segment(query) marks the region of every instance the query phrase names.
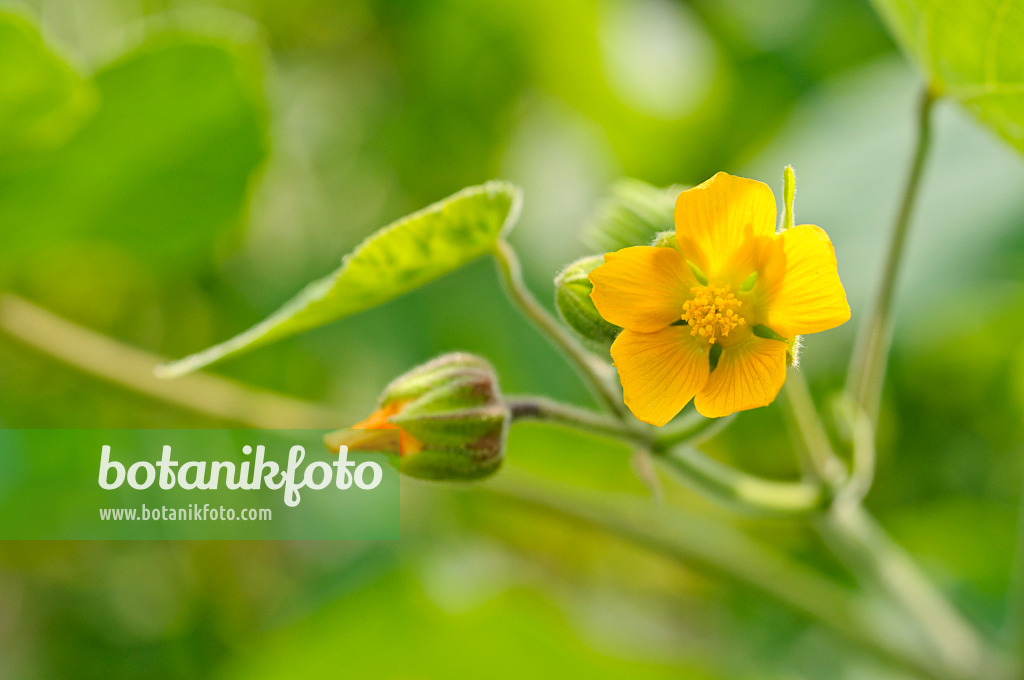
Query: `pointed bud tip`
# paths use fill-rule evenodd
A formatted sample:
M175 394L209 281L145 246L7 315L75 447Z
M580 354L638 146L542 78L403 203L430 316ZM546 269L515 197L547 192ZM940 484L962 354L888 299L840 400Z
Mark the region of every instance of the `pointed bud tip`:
M342 445L358 450L380 450L381 443L390 443L391 448L382 450L400 453L399 471L410 476L433 480L450 481L479 479L495 472L503 461L505 435L511 416L498 387L496 375L489 363L477 356L464 353L451 353L437 358L412 370L391 382L381 396L379 409L367 419L349 429L330 434L324 439L329 449L336 450Z

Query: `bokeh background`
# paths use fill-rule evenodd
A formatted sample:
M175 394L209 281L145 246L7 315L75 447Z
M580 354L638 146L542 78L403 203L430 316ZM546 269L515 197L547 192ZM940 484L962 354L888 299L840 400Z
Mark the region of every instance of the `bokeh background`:
M855 323L807 340L802 366L820 403L841 386L856 321L873 286L910 153L919 82L865 0L572 0L409 0L34 0L9 5L41 29L44 45L72 67L38 74L16 58L0 67L7 83L52 78L63 105L30 135L0 133L0 290L11 291L81 325L162 356L179 357L230 336L266 315L379 226L468 185L501 176L524 187L524 215L513 235L533 290L547 303L558 267L590 251L581 236L597 202L615 179L628 175L659 185L698 183L719 170L761 179L780 191L783 165L797 168L797 221L819 223L833 236ZM403 489L403 539L396 543L11 543L0 545L0 678L290 679L295 678L854 678L898 677L844 642L753 592L483 488L455 488L409 481ZM900 291L898 327L881 422L879 478L866 504L982 629L996 636L1008 617L1024 452L1024 288L1024 164L1016 153L951 106L943 104ZM444 351L469 350L492 359L507 393L543 393L585 405L591 400L567 365L503 298L491 263L482 261L386 306L217 366L219 374L331 407L340 427L364 417L390 378ZM223 421L152 400L54 361L27 344L0 332L0 425L7 427L208 427ZM644 496L625 447L544 426L516 426L509 442L507 470L588 489ZM766 476L797 474L783 414L775 405L742 415L704 448L716 457ZM672 490L668 503L739 526L841 580L847 578L812 532L797 523L741 520L684 490Z

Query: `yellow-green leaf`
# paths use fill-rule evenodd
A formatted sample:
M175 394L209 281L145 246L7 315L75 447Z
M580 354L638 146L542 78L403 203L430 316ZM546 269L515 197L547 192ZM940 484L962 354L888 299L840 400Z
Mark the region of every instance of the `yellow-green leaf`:
M24 88L3 82L8 70L17 71L28 61L16 59L9 67L0 59L0 266L0 278L10 274L26 260L39 261L52 247L64 251L110 244L154 272L175 275L206 267L212 253L237 239L255 172L263 165L269 147L266 105L263 89L265 52L261 42L253 36L239 32L193 34L156 20L144 32L146 39L95 72L83 85L96 96L92 112L66 140L47 137L67 115L48 112L14 140L11 157L6 156L5 114L10 90L44 90L42 80ZM51 110L31 103L55 100L56 96L38 94L16 109L26 111ZM0 38L0 57L12 52L11 46ZM49 149L43 139L61 143ZM42 73L41 65L29 70ZM50 70L67 73L55 65Z
M1024 151L1024 0L874 0L875 4L903 48L926 74L933 89L956 100L982 122L992 128L1019 150Z
M51 149L66 140L92 111L96 97L90 85L44 43L37 28L21 14L5 11L0 13L0 158L4 159L18 153Z
M160 368L158 372L161 377L177 376L270 342L320 326L381 304L450 272L493 249L496 242L513 224L518 215L520 191L506 182L492 181L480 186L468 188L377 231L344 258L339 269L326 277L312 283L268 318L232 339Z

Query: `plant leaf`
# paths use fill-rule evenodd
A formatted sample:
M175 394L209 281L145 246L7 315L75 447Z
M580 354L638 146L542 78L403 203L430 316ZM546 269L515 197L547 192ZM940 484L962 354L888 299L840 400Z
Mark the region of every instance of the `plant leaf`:
M343 259L340 268L326 277L310 284L268 318L232 339L158 369L160 377L174 377L273 341L317 327L381 304L427 283L462 266L491 250L497 241L516 221L521 198L518 188L505 182L494 181L468 188L379 230L365 240Z
M933 89L956 100L983 123L993 129L1020 151L1024 153L1024 41L1024 0L879 0L873 1L902 47L926 73Z
M0 226L4 239L3 262L17 264L23 256L34 256L52 247L70 248L101 243L114 245L153 271L175 273L207 265L213 253L241 228L254 174L263 165L269 144L263 85L263 45L244 36L197 36L170 29L154 29L141 44L98 70L88 83L98 95L96 111L69 139L46 153L35 153L0 166Z
M18 14L0 11L0 159L6 161L9 157L20 153L51 149L65 141L94 109L96 94L85 80L44 44L38 30L30 21Z

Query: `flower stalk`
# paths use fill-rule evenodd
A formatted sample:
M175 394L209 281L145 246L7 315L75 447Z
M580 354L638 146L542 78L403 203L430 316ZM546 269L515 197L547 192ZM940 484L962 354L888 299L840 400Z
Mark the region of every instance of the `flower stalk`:
M627 421L605 415L567 404L545 397L538 396L518 397L514 396L507 399L513 422L528 420L547 422L615 439L649 447L653 441L652 433L638 427L631 427Z
M931 120L936 96L929 88L921 94L918 110L916 144L912 163L894 225L877 293L869 317L861 326L851 361L847 383L847 391L869 416L872 423L876 422L891 339L893 302L899 271L931 141Z
M513 421L524 420L545 421L615 439L638 446L650 452L679 478L702 494L747 514L778 516L799 516L818 513L829 507L830 497L823 485L807 482L789 482L768 480L745 473L707 456L688 444L717 424L716 419L705 419L661 435L655 434L653 430L542 397L511 397L508 401Z
M1016 677L1012 662L998 650L992 648L960 614L922 572L911 556L890 538L860 503L834 505L831 511L817 522L816 528L830 546L864 582L878 589L899 606L917 625L946 672L953 677L1005 680Z
M790 369L783 391L784 399L793 425L801 441L795 447L800 457L802 467L806 476L822 481L834 489L839 489L847 482L848 474L845 463L833 451L829 438L815 405L804 375L796 369Z
M503 240L499 240L493 252L500 278L508 295L519 308L548 338L568 358L603 406L614 414L625 414L625 408L618 390L612 386L610 368L580 344L536 299L525 285L519 260L513 248Z
M849 402L840 405L847 424L853 451L852 470L848 473L832 449L818 412L814 407L806 382L792 374L786 384L787 401L807 453L807 468L838 491L828 513L817 517L814 528L865 585L884 593L910 617L927 640L945 672L954 677L1014 678L1012 664L997 650L991 648L933 584L904 550L897 545L865 510L861 502L871 488L875 465L875 427L891 338L892 314L896 283L931 141L931 118L936 96L926 89L919 103L917 139L910 171L895 222L877 295L870 315L861 328L851 362L847 385ZM785 174L786 213L782 225L792 222L791 172Z
M935 656L899 636L888 635L877 623L877 604L869 596L844 587L778 549L755 539L731 524L707 516L627 498L616 498L606 493L599 495L507 471L487 482L487 491L537 507L574 523L580 523L621 538L678 562L686 567L751 589L766 596L792 612L819 623L850 643L875 657L917 677L932 680L982 680L984 675L951 673Z

